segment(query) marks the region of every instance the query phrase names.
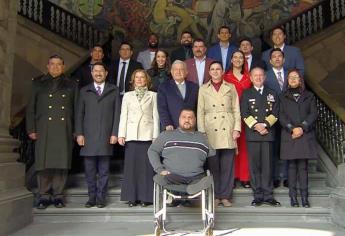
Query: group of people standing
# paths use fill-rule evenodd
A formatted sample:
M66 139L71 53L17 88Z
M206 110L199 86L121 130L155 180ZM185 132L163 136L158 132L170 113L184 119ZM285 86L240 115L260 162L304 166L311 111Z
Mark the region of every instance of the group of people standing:
M33 80L33 94L27 109L27 126L29 137L37 142L35 153L40 195L38 209L45 209L52 201L56 207L64 207L62 193L70 166L73 138L74 133L79 146L81 146L80 155L84 157L85 172L89 197L84 207L105 207L109 172L109 161L116 143L125 147L124 176L121 189L121 200L127 202L129 207L151 205L153 200L153 177L155 173L149 160L147 151L163 130L165 134L179 129L179 118L181 110L188 109L197 113L197 130L205 135L216 154L207 158L207 165L214 178L216 205L232 206L232 193L237 178L244 188L253 188L254 198L251 205L258 206L264 203L273 206L281 205L273 196L273 187L278 186L281 180L288 182L291 206L298 207L296 182L298 182L303 206L309 208L308 193L308 159L316 158L315 147L314 126L317 116L315 97L305 89L303 78L304 69L303 60L299 49L284 44L285 36L284 29L278 27L272 30L272 40L274 47L264 52L262 58L252 55L253 47L251 39L242 39L237 47L230 43L231 30L223 25L218 32L219 43L208 49L202 39L193 39L191 33L183 32L181 36L181 46L169 55L167 51L160 49L158 37L152 33L148 40L148 48L138 54L138 62L132 59L133 47L127 42L122 42L119 51L119 58L106 65L99 53L100 46L95 46L91 52L91 63L80 69L75 77L83 86L79 89L75 81L63 77L63 58L53 55L48 62L48 74ZM279 159L288 161L281 165ZM164 174L169 175L169 169Z

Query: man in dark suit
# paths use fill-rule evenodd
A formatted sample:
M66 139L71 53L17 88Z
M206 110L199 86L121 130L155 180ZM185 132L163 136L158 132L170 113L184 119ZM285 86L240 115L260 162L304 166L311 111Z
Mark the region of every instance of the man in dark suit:
M164 82L159 86L157 95L158 111L160 118L161 125L164 130L172 130L177 128L179 124L178 121L180 113L182 109L187 107L190 109L196 110L198 93L199 86L192 82L185 80L187 73L186 65L183 61L177 60L172 64L171 71L172 79Z
M246 59L247 65L247 71L249 71L253 68L258 67L265 69L265 63L262 61L261 56L257 56L252 53L254 49L252 42L250 38L244 38L240 40L239 45L239 50L241 50L244 54Z
M270 56L270 61L271 67L266 73L266 79L264 83L265 85L276 92L278 96L284 91L286 90L287 86L287 77L288 71L283 67L284 61L284 53L279 48L271 49ZM288 170L288 166L287 161L280 161L280 153L281 129L280 125L277 125L276 130L275 140L273 144L273 167L272 165L273 173L273 186L276 188L280 186L281 178L283 181L283 186L288 187L287 175Z
M133 54L133 48L131 44L127 42L122 42L119 49L119 59L115 59L111 66L110 71L109 80L119 88L120 96L122 97L125 92L129 91L130 87L130 79L133 72L137 69L142 69L142 64L132 59L131 58Z
M88 187L89 200L86 202L85 207L92 207L96 205L100 208L105 207L108 181L109 165L110 157L113 153L113 145L117 142L119 118L120 114L120 100L118 88L114 85L105 81L108 72L105 65L100 62L93 64L92 75L94 82L82 88L80 92L79 102L76 120L76 127L77 143L81 146L80 155L84 157L84 161L86 180ZM97 182L97 173L98 175L98 185Z
M174 62L175 60L179 60L183 61L190 58L193 58L193 54L192 47L193 37L190 31L183 31L181 35L181 41L180 39L181 46L175 50L171 52L171 62Z
M192 50L193 50L194 58L187 59L185 62L186 64L188 73L187 74L187 80L195 83L199 85L200 86L209 81L210 80L209 69L210 64L214 61L211 59L206 57L206 53L207 49L204 40L200 39L196 39L195 41L194 39Z
M215 61L219 61L222 62L223 67L225 72L226 71L230 68L231 62L230 64L230 59L233 53L233 52L237 50L237 47L236 47L230 43L231 35L231 31L229 27L225 26L221 26L218 31L218 35L217 36L219 40L219 43L217 43L207 50L207 57L214 59Z
M104 54L103 49L101 45L96 45L91 49L90 56L90 61L86 64L80 67L77 71L73 76L77 81L78 82L79 88L81 88L88 84L93 82L93 79L91 73L93 64L95 64L97 62L102 62L104 58Z
M272 171L271 167L272 163L272 143L275 137L275 124L277 121L279 107L277 94L272 90L264 85L265 73L262 68L257 67L252 69L250 75L253 87L244 91L241 101L241 115L245 123L246 139L248 151L250 171L251 183L254 195L254 199L251 204L253 206L258 206L264 203L274 206L280 206L280 203L273 198Z
M304 61L303 57L299 48L285 44L285 40L286 36L284 28L283 28L279 26L274 28L271 32L271 39L273 43L273 46L274 47L263 52L262 56L262 60L266 63L266 67L269 68L271 67L270 60L270 53L272 49L275 48L279 48L283 51L285 56L284 69L289 70L294 68L298 70L303 76L304 72Z
M52 201L56 208L64 208L63 193L68 174L68 170L71 166L73 142L74 113L78 96L78 87L76 82L64 76L64 59L58 55L54 55L49 58L47 66L48 73L37 78L32 81L32 94L26 109L26 127L29 138L35 141L35 170L37 171L39 200L37 207L39 209L44 209L48 207Z

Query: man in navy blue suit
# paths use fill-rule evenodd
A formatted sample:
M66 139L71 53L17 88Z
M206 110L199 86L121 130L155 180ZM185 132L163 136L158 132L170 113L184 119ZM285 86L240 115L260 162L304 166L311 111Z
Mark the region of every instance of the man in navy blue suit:
M198 92L199 86L193 82L185 80L187 75L187 68L184 62L179 60L175 60L171 67L171 71L172 79L166 81L161 84L158 89L157 99L158 107L158 111L160 118L161 125L164 130L172 130L177 128L179 124L179 114L183 108L188 108L196 111Z
M280 48L284 53L285 60L284 65L284 69L288 70L294 68L298 69L301 74L304 75L304 61L303 57L299 48L285 44L285 40L286 36L284 28L283 28L279 26L274 28L271 32L271 39L273 43L273 48ZM271 68L270 59L270 53L272 50L272 48L263 52L262 56L262 60L265 61L267 68Z
M286 90L287 86L287 79L288 71L283 67L284 63L284 53L279 48L275 48L270 51L270 60L271 68L266 71L266 79L264 83L266 86L273 90L279 95ZM273 185L275 188L280 186L281 179L283 181L283 185L288 188L287 173L287 161L280 161L280 143L281 139L280 137L281 131L281 127L277 124L276 129L275 139L273 143L273 162L272 169Z
M219 43L217 43L208 49L207 53L207 57L210 58L215 59L213 60L222 62L223 67L223 69L224 67L226 72L230 67L230 60L233 52L237 50L237 47L236 47L230 43L231 35L231 31L229 27L225 26L221 26L219 29L217 37L218 37L219 41Z

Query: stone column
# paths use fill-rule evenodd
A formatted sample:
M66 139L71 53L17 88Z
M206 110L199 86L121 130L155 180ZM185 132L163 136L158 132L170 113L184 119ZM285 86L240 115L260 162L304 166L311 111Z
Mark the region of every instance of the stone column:
M332 221L340 226L345 228L345 163L343 164L338 165L338 186L332 191L330 195L331 201L331 213Z
M32 205L33 201L32 194L26 190L24 186L25 180L25 166L17 162L18 154L13 152L14 148L18 147L19 143L18 141L9 136L9 130L10 118L13 64L15 48L14 42L15 42L17 18L17 1L0 0L0 235L8 235L9 233L19 229L32 222Z

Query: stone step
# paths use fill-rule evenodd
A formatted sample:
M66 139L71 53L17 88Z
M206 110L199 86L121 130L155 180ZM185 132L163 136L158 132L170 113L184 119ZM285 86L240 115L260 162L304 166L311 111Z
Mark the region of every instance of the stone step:
M52 223L73 222L146 222L153 223L153 207L136 207L128 208L126 204L122 203L113 203L104 208L85 208L75 204L68 204L66 208L59 209L51 206L44 210L40 210L34 209L34 221L41 223L48 222ZM288 206L276 207L265 206L253 207L234 203L233 207L226 208L222 207L218 207L215 212L216 222L226 222L230 223L237 222L308 222L316 222L321 223L330 222L330 209L325 207L297 208L293 208ZM173 208L168 208L168 222L201 222L201 215L199 207L177 207Z
M309 185L310 187L325 186L326 173L315 171L309 173ZM79 174L70 175L68 178L67 183L67 188L78 187L86 187L85 175L83 173L79 173ZM122 174L111 174L109 177L109 182L108 184L109 188L118 187L116 186L121 186L121 184L123 176Z
M314 206L329 207L329 196L331 189L326 187L314 187L309 189L309 197L310 203ZM67 189L65 193L66 197L66 202L70 203L83 205L88 199L87 189L83 188L74 188L70 189ZM233 198L233 202L237 204L249 205L253 199L252 190L250 189L238 188L234 189ZM274 190L274 197L284 205L288 206L290 203L290 199L288 193L288 188L281 187ZM108 197L107 199L108 203L116 203L120 202L120 194L121 192L119 188L111 188L108 193Z

